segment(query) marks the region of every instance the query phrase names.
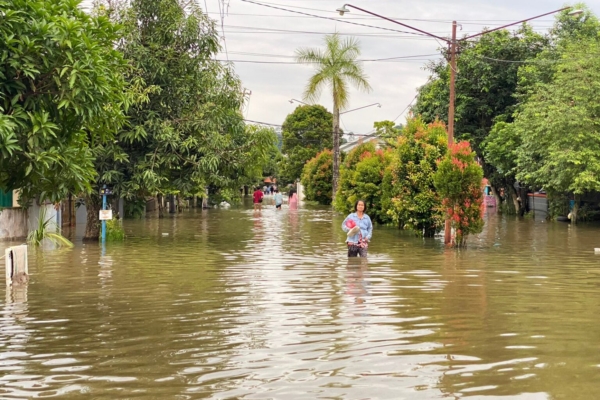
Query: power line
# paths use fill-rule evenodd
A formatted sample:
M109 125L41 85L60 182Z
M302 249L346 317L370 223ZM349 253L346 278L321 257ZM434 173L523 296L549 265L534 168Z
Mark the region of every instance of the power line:
M405 112L410 108L413 103L417 98L420 93L418 91L417 93L410 102L405 108L392 122L396 122L404 113ZM428 79L428 81L427 84L429 81Z
M269 3L260 3L255 1L249 0L241 0L241 1L254 4L265 7L279 10L299 14L309 16L316 18L336 21L337 22L360 26L374 28L389 31L397 32L417 36L428 37L418 33L406 31L402 31L394 29L370 25L354 22L328 17L297 11L275 6L276 5L269 5ZM295 7L298 8L303 8L301 7ZM319 11L324 11L322 10L316 10Z
M431 54L414 55L404 56L400 56L370 59L356 60L359 61L381 61L403 59L421 59L426 57L439 56L439 53L433 53ZM297 56L291 55L283 55L263 53L241 52L231 51L230 54L244 55L251 56L277 57L284 58L294 58Z
M283 124L275 124L266 122L247 119L243 119L243 121L261 125L264 125L272 127L283 128ZM333 134L333 130L331 131L321 131L309 129L306 130L309 131L313 133L328 133ZM355 136L368 136L372 135L370 133L366 134L361 134L351 133ZM320 142L322 140L310 140L304 139L304 141L316 141ZM343 134L352 134L349 132L343 132Z
M334 33L332 32L304 31L285 29L270 28L263 26L232 25L224 25L228 28L241 29L245 29L261 31L270 32L281 32L304 33L312 33L323 34ZM385 35L385 33L375 32L338 32L338 34L343 35ZM446 31L442 32L437 32L435 31L430 33L435 33L440 34L447 33ZM473 32L465 32L465 34L471 33ZM424 35L420 36L428 37Z
M218 59L214 59L214 61L225 62L236 62L240 63L261 64L269 64L292 65L296 65L319 64L317 63L305 63L307 62L300 63L293 61L272 61L250 60L236 60L232 59L226 60ZM411 59L409 60L398 60L380 61L383 63L405 62L407 63L416 62L420 63L428 61L436 61L433 59ZM376 60L358 60L363 62L378 61Z
M228 13L228 15L233 16L271 17L284 18L312 18L312 16L300 15L284 15L266 14L244 13ZM511 22L514 20L488 19L461 19L458 24L469 25L485 25L489 23L496 23ZM451 24L453 20L437 19L405 18L394 17L389 18L398 21L413 21L435 23ZM344 19L351 20L380 20L380 18L367 16L363 17L344 17ZM555 21L553 20L539 19L537 22L551 23ZM212 12L207 13L216 15L219 13ZM328 12L333 12L330 10L322 10ZM294 7L292 6L286 5L289 7Z
M223 38L223 42L226 56L227 60L229 60L225 32L224 24L225 14L225 5L224 0L217 0L219 7L220 18L221 22L221 26ZM221 6L221 1L223 1L223 9Z

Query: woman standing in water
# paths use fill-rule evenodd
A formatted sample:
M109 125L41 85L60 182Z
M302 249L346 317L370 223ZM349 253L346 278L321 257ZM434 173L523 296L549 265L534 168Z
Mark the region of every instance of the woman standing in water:
M298 199L296 191L296 189L292 187L289 192L288 195L288 199L289 209L294 209L294 210L298 208Z
M342 224L342 228L348 235L346 242L348 246L348 257L356 257L360 254L360 257L367 257L368 244L371 239L372 235L373 226L369 216L366 213L366 204L364 200L358 200L355 205L355 212L348 215Z

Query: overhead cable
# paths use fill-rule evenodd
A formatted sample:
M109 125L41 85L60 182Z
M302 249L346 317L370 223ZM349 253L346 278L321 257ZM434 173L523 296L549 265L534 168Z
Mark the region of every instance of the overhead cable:
M459 24L468 25L484 25L494 23L512 22L514 20L488 19L461 19ZM228 15L233 16L269 17L288 18L310 18L313 16L299 15L283 15L265 14L243 13L228 13ZM401 21L413 21L435 23L451 24L453 20L437 19L409 18L390 17L390 19ZM365 17L343 17L348 20L381 20L377 17L363 16ZM539 19L537 22L553 23L554 20ZM218 14L220 13L210 12L206 14ZM333 12L329 10L316 10L320 11ZM294 6L285 5L289 8ZM264 4L270 4L269 2Z
M279 10L299 14L309 16L316 18L336 21L337 22L366 27L379 29L389 31L403 33L412 35L417 36L427 37L428 36L419 33L404 31L376 26L359 23L355 22L348 21L341 19L311 14L299 11L292 10L272 5L266 3L262 3L250 0L241 0L241 1L261 6Z

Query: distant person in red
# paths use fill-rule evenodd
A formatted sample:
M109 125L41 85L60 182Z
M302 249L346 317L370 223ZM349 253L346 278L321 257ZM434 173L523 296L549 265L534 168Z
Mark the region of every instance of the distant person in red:
M258 186L257 188L256 186L253 196L254 210L260 210L262 209L263 193Z

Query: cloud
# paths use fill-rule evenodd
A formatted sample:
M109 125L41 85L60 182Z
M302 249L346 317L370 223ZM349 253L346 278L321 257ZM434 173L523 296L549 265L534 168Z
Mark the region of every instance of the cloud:
M219 59L254 61L292 62L295 50L300 47L322 47L323 34L337 31L343 34L357 35L362 45L362 59L370 59L429 54L439 54L430 58L440 58L438 49L445 44L433 39L346 24L342 22L309 17L237 0L200 0L199 3L219 25L219 30L225 33L225 41L228 54L220 53ZM451 32L451 20L457 20L461 25L459 35L479 33L484 27L496 27L564 7L563 0L505 0L501 1L481 0L421 0L417 1L399 0L354 0L355 5L392 18L443 37L448 37ZM368 94L351 91L351 109L377 102L382 103L382 108L373 107L346 114L342 118L344 130L362 134L371 131L374 121L396 118L414 98L417 88L425 83L429 77L425 58L390 62L365 62L364 67L374 91ZM249 107L246 111L248 119L280 124L296 105L287 101L292 98L300 99L305 85L312 71L310 66L290 64L268 64L235 62L235 68L245 87L252 91ZM279 7L359 23L406 31L404 27L353 10L342 18L334 10L343 4L344 0L252 0ZM534 27L543 31L552 25L553 17L549 16L535 22ZM319 103L330 109L333 102L324 91ZM595 11L600 11L600 4L597 0L589 6Z
M445 44L431 39L349 25L334 21L312 18L236 0L230 2L223 20L229 58L233 60L290 61L297 47L322 47L323 35L308 32L357 34L361 42L365 59L438 53L438 49ZM479 33L484 27L495 27L564 7L562 1L532 0L527 1L507 0L500 2L485 0L456 0L452 2L432 0L410 1L356 0L355 5L396 18L408 18L403 22L443 37L451 34L451 20L456 19L462 25L458 35ZM343 116L344 130L364 133L371 131L374 121L396 118L414 98L417 88L425 83L429 77L424 60L400 62L364 62L373 90L369 95L352 91L350 109L377 102L383 104L382 108L367 108ZM311 67L286 64L252 64L236 63L236 69L246 87L252 90L251 103L247 118L280 124L295 106L285 100L299 97L311 72ZM408 30L400 26L353 11L342 18L330 11L342 5L343 1L320 0L316 1L278 0L263 0L270 4L279 4L286 8L314 14L400 30ZM207 0L208 10L211 16L220 19L217 0ZM552 24L553 17L545 17L533 25L544 30ZM332 102L324 92L319 103L331 109ZM281 32L263 33L268 29L293 30L305 33L285 33ZM243 54L238 52L289 56L280 58ZM312 10L292 7L304 7ZM247 28L229 28L232 26Z

